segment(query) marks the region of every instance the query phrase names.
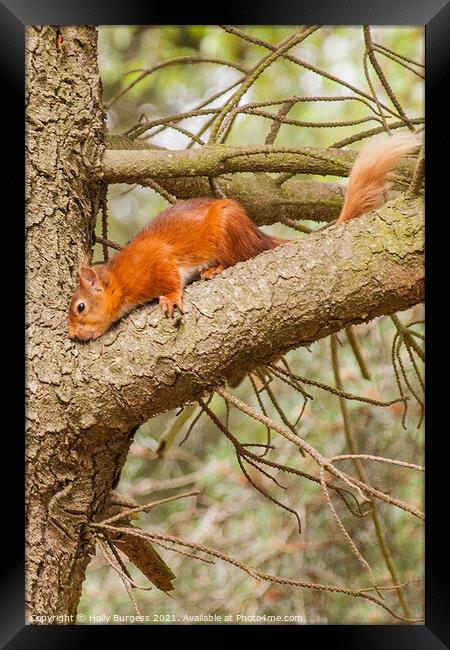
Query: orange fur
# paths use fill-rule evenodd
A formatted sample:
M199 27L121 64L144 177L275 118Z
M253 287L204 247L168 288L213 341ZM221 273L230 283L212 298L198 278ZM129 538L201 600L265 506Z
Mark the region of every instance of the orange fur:
M165 210L139 232L122 251L118 253L106 264L99 267L82 267L79 284L72 298L69 315L69 337L86 340L98 337L123 315L140 304L158 297L163 315L173 316L175 307L182 311L182 295L185 284L195 277L209 278L226 268L288 241L266 235L255 226L242 207L233 200L201 198L176 203ZM82 302L84 306L83 313L78 313L78 306Z
M384 191L387 175L398 160L420 144L420 135L409 133L395 135L385 140L372 143L361 151L354 163L349 179L343 207L337 223L341 223L357 217L378 207L382 204Z
M183 312L182 297L184 286L195 277L208 279L230 266L249 259L264 251L290 241L271 237L257 228L240 205L233 200L223 199L198 198L180 202L168 207L139 232L124 249L115 255L107 264L95 267L81 267L78 286L72 298L69 313L69 337L84 340L96 338L102 334L116 321L135 307L157 297L164 315L173 317L175 308ZM396 135L387 140L370 145L359 154L352 169L342 211L338 219L338 224L354 218L378 206L382 197L386 176L397 160L419 144L418 135Z

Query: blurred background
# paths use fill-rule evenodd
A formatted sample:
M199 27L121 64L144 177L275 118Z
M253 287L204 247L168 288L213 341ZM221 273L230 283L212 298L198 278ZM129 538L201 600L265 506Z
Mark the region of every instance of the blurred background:
M289 578L361 589L370 587L369 575L351 552L326 503L319 485L295 476L275 474L286 490L263 479L262 483L272 495L300 513L303 534L299 535L295 518L257 492L242 475L231 444L214 425L196 406L187 411L166 413L150 420L138 430L116 491L142 504L196 487L202 494L163 505L139 517L139 526L212 547L262 571ZM267 50L214 26L99 26L99 63L109 132L122 135L139 122L190 111L237 81L266 54ZM213 566L163 549L157 549L176 575L172 598L154 588L149 592L133 590L142 615L168 615L182 620L185 614L301 615L304 623L395 623L388 613L374 604L349 596L260 582L218 559ZM423 464L423 433L420 400L410 398L404 426L402 403L383 407L352 401L347 402L350 426L359 452ZM371 379L364 379L345 332L339 333L337 351L344 391L385 401L399 397L399 389L392 361L392 345L397 328L388 316L354 328ZM389 84L410 119L424 116L423 70L406 59L423 64L424 37L422 27L372 27L372 39L387 49L377 56ZM315 123L367 120L355 125L326 127L282 125L275 143L279 145L327 147L356 133L380 127L380 118L362 101L348 100L327 102L307 101L296 104L289 112L289 119ZM364 34L360 27L323 27L289 53L370 94L364 68ZM386 541L399 576L410 612L416 617L423 614L423 530L419 521L404 511L380 502L379 513ZM354 92L330 79L280 58L257 79L240 103L258 102L294 96L355 96ZM349 453L339 398L319 388L306 387L311 396L297 426L300 436L326 456ZM120 184L108 186L109 239L124 245L135 232L166 206L168 202L150 188ZM133 606L119 578L99 553L91 562L83 588L79 613L133 615ZM332 500L343 522L381 586L390 586L391 578L370 516L356 517L336 499ZM365 462L365 469L374 486L421 509L424 485L421 473L387 464ZM289 352L285 357L293 373L335 386L329 337L310 346ZM303 410L303 397L274 377L270 385L274 401L265 392L259 395L269 416L280 422L277 404L293 425ZM263 144L273 122L255 115L238 115L226 140L226 144ZM230 429L242 442L265 442L266 428L232 409L229 422ZM317 474L315 466L275 433L270 459ZM184 149L192 140L173 128L153 129L139 138L169 149ZM404 349L396 366L406 394L421 394L421 384ZM294 27L240 26L241 31L275 45L294 31ZM200 57L232 62L240 69L211 62L181 63L157 69L120 95L142 71L174 57ZM261 405L248 377L232 392L258 410ZM176 422L179 429L162 459L156 453L161 438ZM179 126L197 134L210 117L201 115L179 122ZM392 107L390 100L372 69L369 75L379 101ZM423 320L422 305L398 315L404 324ZM279 224L262 229L280 236L307 236ZM227 416L224 401L216 395L209 405L222 420ZM387 603L401 613L406 612L394 592L386 592ZM207 105L216 108L234 93L236 86ZM147 582L133 566L128 568L139 584ZM102 261L102 247L95 245L94 261ZM398 53L412 70L401 66L391 53ZM353 474L353 467L347 460L338 467ZM358 151L367 139L349 145ZM414 330L423 333L423 323L417 323ZM208 129L199 137L207 143ZM251 466L248 473L260 482ZM311 177L326 182L333 177ZM194 421L187 440L179 446ZM279 105L263 109L277 112ZM304 222L314 228L321 224Z

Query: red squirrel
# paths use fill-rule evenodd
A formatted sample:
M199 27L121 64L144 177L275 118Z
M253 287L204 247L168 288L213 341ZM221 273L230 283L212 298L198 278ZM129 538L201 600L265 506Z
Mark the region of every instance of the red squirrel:
M109 329L112 324L137 306L157 298L164 316L174 317L175 307L183 313L182 292L187 283L196 278L209 279L229 267L253 257L262 252L292 241L269 236L257 228L237 201L225 199L197 198L178 202L164 210L147 225L119 252L106 264L95 266L82 266L79 271L79 281L71 301L69 313L69 337L73 339L88 340L97 338ZM351 171L343 207L336 223L340 224L380 206L388 172L399 159L420 143L416 134L400 134L379 142L372 143L358 155Z

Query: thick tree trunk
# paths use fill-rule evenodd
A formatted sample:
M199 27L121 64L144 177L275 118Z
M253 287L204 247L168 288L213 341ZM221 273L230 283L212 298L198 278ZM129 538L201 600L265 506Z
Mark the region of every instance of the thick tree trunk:
M26 307L27 327L27 453L26 476L27 512L27 604L29 616L50 616L58 614L73 614L76 610L85 569L89 559L90 543L83 533L83 526L96 506L109 493L114 476L126 453L123 437L96 438L95 446L79 435L79 427L67 417L67 402L71 397L64 392L63 384L66 374L75 372L77 350L68 345L66 333L67 307L79 262L90 250L95 216L104 197L104 186L96 180L104 139L104 119L97 63L96 29L88 27L62 28L63 44L57 45L55 28L30 26L27 30L26 50L27 94L26 118L27 138L27 234L26 245L27 267Z
M162 320L158 306L150 305L135 310L101 338L86 345L67 339L67 309L80 262L89 257L96 215L105 195L105 186L98 180L103 174L104 120L97 66L96 29L88 27L62 28L63 44L57 45L55 29L30 27L27 36L27 468L27 603L30 620L50 622L52 616L68 616L60 622L73 622L86 567L93 549L85 524L99 518L126 457L133 429L151 416L190 401L280 352L317 340L348 325L404 309L423 300L423 226L421 202L397 202L363 218L265 253L244 264L240 264L208 283L199 283L187 289L185 298L186 314L181 321ZM164 153L168 170L172 155ZM145 164L139 173L150 173ZM195 168L197 157L188 162Z

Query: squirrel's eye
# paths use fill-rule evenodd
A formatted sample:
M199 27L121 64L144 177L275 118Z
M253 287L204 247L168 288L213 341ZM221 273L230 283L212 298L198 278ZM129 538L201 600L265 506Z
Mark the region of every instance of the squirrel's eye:
M85 308L85 304L82 302L81 302L77 305L77 309L79 313L81 313L83 312Z

